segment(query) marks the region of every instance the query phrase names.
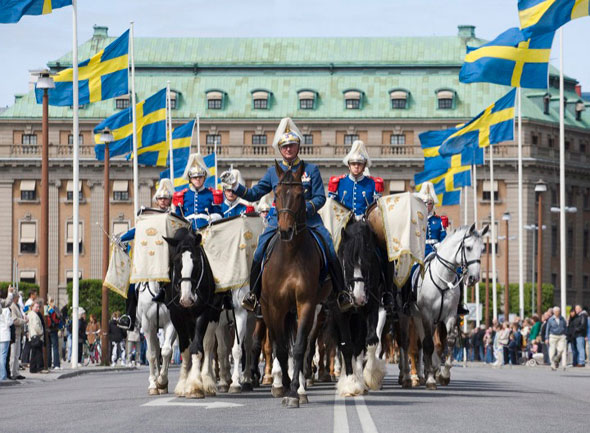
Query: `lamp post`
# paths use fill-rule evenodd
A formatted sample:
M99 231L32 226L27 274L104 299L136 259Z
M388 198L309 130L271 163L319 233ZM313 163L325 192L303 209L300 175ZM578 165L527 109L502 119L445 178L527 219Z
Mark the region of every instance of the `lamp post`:
M105 128L100 135L100 141L105 144L104 155L104 178L103 182L104 186L103 209L103 218L104 230L110 234L110 191L109 184L110 180L109 167L110 163L109 156L109 144L115 140L109 128ZM102 287L101 308L101 334L102 356L102 365L108 365L109 361L108 322L108 308L109 288L103 285ZM106 235L103 239L103 257L102 261L103 281L104 281L108 269L110 240Z
M539 230L537 234L537 306L536 311L540 316L542 309L542 256L543 250L542 245L542 230ZM535 191L538 195L538 227L543 227L542 214L542 199L543 193L547 191L547 186L543 180L539 179L535 186Z
M56 87L48 70L44 70L40 72L36 87L43 90L42 115L42 144L41 167L41 211L40 232L39 247L40 267L39 294L45 303L47 302L48 288L48 222L49 214L48 193L49 173L48 150L49 145L48 132L49 125L48 124L48 90Z
M485 286L485 322L486 328L490 326L489 317L489 290L490 268L490 235L488 232L486 242L486 264L487 276Z
M506 226L505 263L505 289L504 293L505 297L504 302L504 320L507 321L509 320L509 222L511 217L509 212L505 212L502 217L502 220L506 222Z
M528 231L532 231L533 236L532 237L533 240L532 245L532 252L531 250L532 258L531 262L532 264L531 279L532 283L531 288L531 315L541 311L541 308L539 307L540 303L538 301L536 310L535 308L535 253L535 249L540 249L540 245L536 248L536 235L535 231L540 229L538 225L532 224L530 225L525 225L524 229ZM546 229L546 225L541 227L541 231ZM537 294L537 301L540 299L540 294ZM540 269L538 266L536 270Z
M560 248L560 276L561 307L562 311L565 311L566 305L566 272L566 268L565 247ZM560 198L560 201L563 205L563 215L565 216L566 213L577 213L577 208L575 207L565 206L565 200ZM550 210L553 213L557 213L562 214L562 207L551 207ZM565 231L565 218L563 221L563 230L559 232L562 233L562 238L566 238ZM567 239L561 239L560 245L566 244ZM560 224L562 221L560 218ZM572 248L571 244L569 247Z

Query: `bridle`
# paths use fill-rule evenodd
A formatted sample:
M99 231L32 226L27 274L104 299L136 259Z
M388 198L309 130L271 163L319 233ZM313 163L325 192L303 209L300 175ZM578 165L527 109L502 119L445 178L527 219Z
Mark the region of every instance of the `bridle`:
M294 231L293 235L295 236L300 233L306 230L307 226L304 217L302 222L298 222L298 214L294 210L287 208L277 209L277 215L284 213L288 214L293 218L295 222ZM302 182L292 181L280 181L276 186L285 186L289 187L298 186L304 187L303 186ZM301 210L298 211L301 213Z
M176 278L175 266L172 266L172 279L173 283L172 286L175 293L174 297L170 303L174 302L176 299L180 297L181 290L180 287L182 282L190 282L192 289L191 291L196 294L198 300L206 304L210 298L205 298L201 292L200 287L204 277L205 273L205 265L204 252L200 246L196 249L200 254L200 259L201 269L200 274L198 278L188 277L184 277ZM181 256L181 254L177 254L176 257Z

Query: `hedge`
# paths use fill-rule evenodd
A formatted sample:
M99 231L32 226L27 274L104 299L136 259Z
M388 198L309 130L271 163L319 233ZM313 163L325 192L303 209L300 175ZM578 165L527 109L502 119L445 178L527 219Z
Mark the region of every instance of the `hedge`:
M36 290L39 294L39 285L32 283L22 282L18 283L19 290L23 295L23 302L25 302L29 296L30 290ZM7 288L14 283L8 282L0 282L0 298L5 298L7 294Z
M94 279L79 280L79 306L85 308L87 320L89 319L90 314L94 314L100 323L102 311L102 280ZM121 296L113 291L109 290L109 300L108 304L109 319L114 311L119 311L122 315L125 311L125 299ZM68 304L72 306L72 283L70 282L67 287L68 300Z

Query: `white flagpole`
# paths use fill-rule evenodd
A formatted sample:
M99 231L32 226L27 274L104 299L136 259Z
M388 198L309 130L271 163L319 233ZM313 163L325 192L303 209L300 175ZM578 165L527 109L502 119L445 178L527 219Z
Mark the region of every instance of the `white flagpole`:
M214 145L214 149L215 167L215 184L214 188L217 189L218 181L218 175L217 168L218 170L217 161L217 140L216 140Z
M198 113L197 114L196 118L197 130L197 151L200 155L201 152L200 139L200 117Z
M171 112L171 104L170 85L170 81L167 81L167 92L166 96L167 116L167 134L169 146L169 158L170 178L174 186L174 172L173 149L172 131Z
M522 321L524 318L524 259L523 218L523 178L522 155L522 90L519 86L517 89L518 101L518 258L519 280L519 316Z
M463 187L463 225L467 225L468 223L468 202L467 191L468 191L467 187Z
M473 179L472 183L473 191L474 220L476 229L478 228L478 223L477 194L477 172L476 165L475 162L472 166L473 174ZM479 313L480 296L479 293L479 283L476 283L474 288L475 292L476 313L476 317L475 321L478 328L480 324ZM475 160L475 154L474 157Z
M496 246L497 238L496 234L495 213L494 169L493 151L493 147L491 144L489 147L490 175L491 191L491 214L490 218L491 222L491 237L492 241L491 243L492 265L492 285L493 307L493 319L497 319L497 292L496 269Z
M73 174L74 193L73 194L73 271L72 282L73 286L72 295L72 340L71 367L75 369L78 368L78 346L79 322L78 318L79 300L79 196L79 122L78 113L79 109L78 66L77 23L77 0L72 1L73 20L72 24L73 38L72 64L73 68Z
M137 143L137 120L136 105L135 82L134 48L134 23L133 20L130 24L130 38L129 45L131 68L131 93L133 136L133 173L134 195L134 217L136 220L139 209L138 190L138 166Z
M559 28L560 42L560 46L559 50L560 54L559 63L560 76L559 79L560 91L559 112L560 120L559 124L560 152L560 159L559 163L560 167L560 280L561 314L566 315L566 231L565 208L566 204L565 197L565 151L564 128L564 86L563 63L563 28Z

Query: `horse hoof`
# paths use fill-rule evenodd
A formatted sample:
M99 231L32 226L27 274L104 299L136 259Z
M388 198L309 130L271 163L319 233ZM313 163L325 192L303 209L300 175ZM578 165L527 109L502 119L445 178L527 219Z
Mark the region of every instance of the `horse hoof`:
M263 377L262 384L263 385L272 385L273 381L273 377L270 375L266 375Z
M273 397L278 398L280 398L284 396L284 391L283 387L274 387L274 385L271 389L271 393Z
M192 392L187 394L184 396L188 399L203 399L205 396L203 392L199 391L194 391Z
M312 387L314 384L314 380L312 379L306 379L306 385L305 383L306 388Z
M421 385L419 380L417 379L412 379L411 383L411 387L414 388L416 388L420 386Z
M167 387L163 388L158 387L158 391L157 389L159 395L166 394L168 394L168 387L166 386Z
M242 392L251 392L255 389L254 388L253 384L249 382L246 382L242 384L241 387Z
M437 387L436 383L426 383L426 389L431 390L436 390L437 388Z
M441 376L440 378L439 376L439 381L440 385L444 386L448 386L450 382L450 378L446 378Z
M422 378L419 379L419 383L422 387L423 386L426 384L426 379L422 377Z
M329 383L333 381L333 377L328 373L324 373L318 377L318 382L325 382Z
M331 375L330 378L330 382L336 382L338 381L339 375L337 376L335 375Z
M290 409L293 408L299 408L300 406L300 401L299 397L285 397L283 400L283 406Z
M229 388L229 392L230 394L234 394L241 393L242 391L242 387L239 385L231 385Z
M209 390L205 390L204 394L206 395L204 396L211 397L215 397L216 395L216 391Z
M159 395L158 389L156 388L151 388L149 389L148 390L148 394L151 395Z
M228 393L229 390L229 386L227 385L219 385L217 390L218 390L219 393Z
M402 386L403 389L411 389L412 387L412 381L409 379L403 381L401 386Z
M309 399L307 395L305 394L299 394L299 404L307 404L309 403Z

